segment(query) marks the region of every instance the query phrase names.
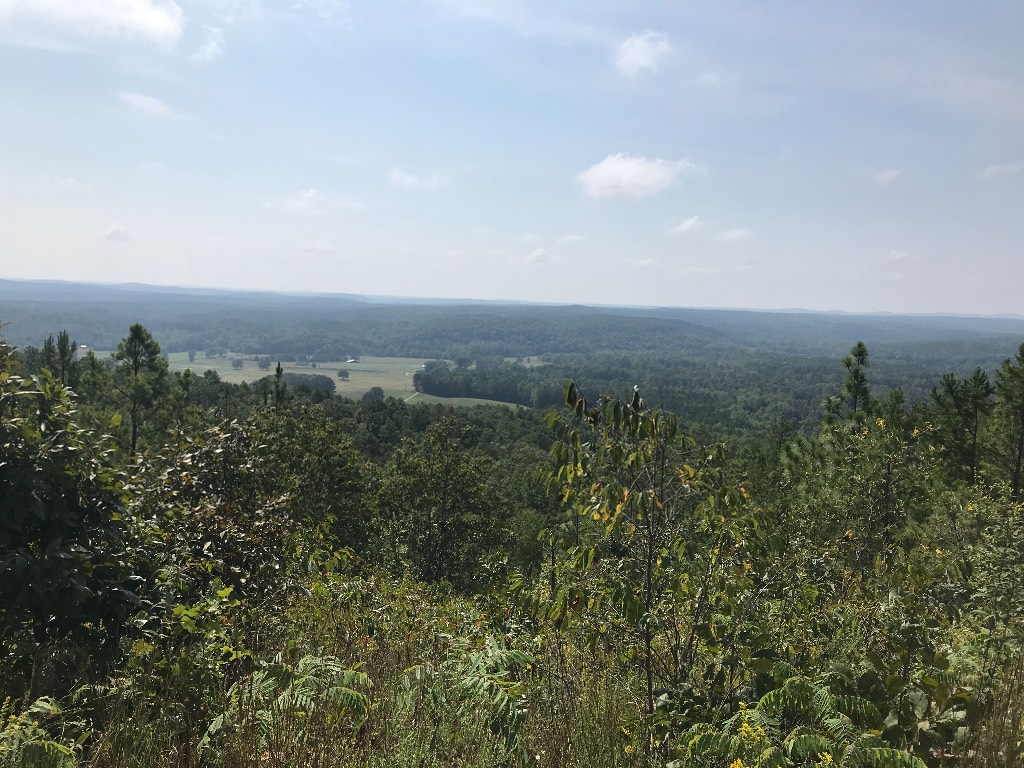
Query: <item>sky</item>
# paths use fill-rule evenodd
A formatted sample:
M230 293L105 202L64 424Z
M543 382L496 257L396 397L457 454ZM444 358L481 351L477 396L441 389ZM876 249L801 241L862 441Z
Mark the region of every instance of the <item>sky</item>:
M368 294L599 304L993 314L1024 313L1024 3L939 0L800 2L555 0L0 0L0 277Z

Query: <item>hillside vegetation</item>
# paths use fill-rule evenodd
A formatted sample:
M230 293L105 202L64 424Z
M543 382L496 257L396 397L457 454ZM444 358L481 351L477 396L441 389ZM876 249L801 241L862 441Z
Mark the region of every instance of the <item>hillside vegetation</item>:
M381 395L353 400L286 378L281 366L256 385L170 369L158 338L144 324L125 324L110 356L80 353L77 329L38 339L38 347L0 345L0 766L672 766L673 768L744 768L745 766L1018 766L1024 760L1024 345L1007 344L1001 362L963 370L967 355L928 381L908 379L921 396L911 398L898 386L904 358L881 386L874 371L886 368L886 346L850 342L817 378L812 357L753 349L718 363L714 354L695 362L706 400L677 415L662 404L697 396L670 377L674 364L686 369L656 325L648 354L642 344L590 354L566 343L548 366L493 359L509 350L489 349L466 359L450 346L423 373L481 389L504 379L555 388L558 405L546 409L419 404ZM773 411L774 392L789 388L810 399L790 414ZM716 350L727 330L692 332ZM572 366L590 366L595 389Z

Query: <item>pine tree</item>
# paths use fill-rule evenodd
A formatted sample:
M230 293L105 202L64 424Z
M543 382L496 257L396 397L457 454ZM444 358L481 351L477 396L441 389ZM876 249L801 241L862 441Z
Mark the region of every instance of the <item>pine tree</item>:
M994 426L995 462L1005 473L1009 482L1011 498L1016 502L1021 499L1024 482L1024 344L1022 344L1013 360L1006 359L997 372L996 381L996 399Z
M69 386L71 369L78 346L76 341L71 340L67 330L62 330L58 335L56 344L57 370L54 372L58 377L64 386Z
M868 351L863 341L858 341L844 361L848 374L844 387L844 393L850 400L853 414L857 414L860 408L865 411L869 410L870 396L866 375L864 370L868 364Z
M131 431L130 448L132 454L136 453L140 426L146 417L160 402L168 389L168 370L166 360L161 356L159 344L143 325L136 323L130 327L128 336L119 342L114 358L120 362L115 371L115 387L127 403Z

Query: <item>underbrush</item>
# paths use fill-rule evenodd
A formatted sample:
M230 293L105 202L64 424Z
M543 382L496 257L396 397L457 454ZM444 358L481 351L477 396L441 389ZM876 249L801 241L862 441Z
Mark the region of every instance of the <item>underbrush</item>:
M642 697L638 685L608 657L582 650L576 639L558 632L542 633L503 610L491 611L487 599L471 599L404 578L384 576L321 579L307 585L283 616L248 617L260 634L277 642L258 653L225 648L222 633L134 642L123 668L102 685L81 686L68 694L65 706L44 698L10 721L0 742L0 765L110 766L253 768L267 766L539 766L646 765L655 763L643 744L637 706Z

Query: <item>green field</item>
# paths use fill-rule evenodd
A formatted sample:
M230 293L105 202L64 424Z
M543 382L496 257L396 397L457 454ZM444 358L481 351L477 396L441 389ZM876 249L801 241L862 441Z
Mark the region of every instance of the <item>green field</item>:
M419 358L363 357L357 364L340 361L320 363L315 367L283 361L281 365L285 373L318 374L329 376L336 384L336 395L358 400L373 387L380 387L386 396L428 403L446 403L456 405L494 404L496 402L472 398L445 398L416 393L413 387L413 376L427 360ZM208 370L215 370L222 380L231 383L252 382L273 374L273 370L265 371L259 369L255 360L243 357L241 369L233 367L232 361L237 356L207 357L200 356L190 363L186 352L169 354L169 366L172 371L191 369L199 375ZM349 380L341 380L337 374L340 369L348 370Z
M501 401L489 400L478 398L470 398L442 397L424 394L415 394L405 400L417 403L441 403L456 406L489 405L502 405L511 408L519 409L527 407L518 404Z

